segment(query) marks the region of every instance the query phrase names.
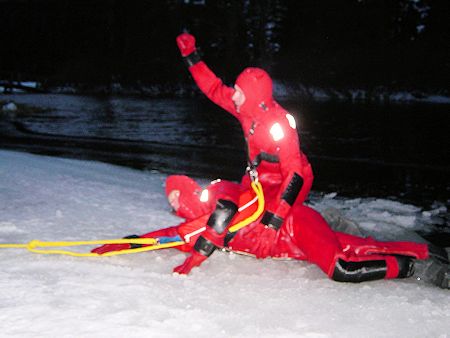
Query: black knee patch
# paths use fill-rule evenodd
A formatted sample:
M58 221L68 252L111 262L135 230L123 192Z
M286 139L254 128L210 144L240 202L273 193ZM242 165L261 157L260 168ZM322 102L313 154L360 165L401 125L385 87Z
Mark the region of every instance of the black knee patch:
M222 234L230 223L233 217L236 213L238 209L237 205L232 202L227 200L219 199L216 204L216 209L211 215L208 220L207 225L213 229L219 234Z
M281 198L286 201L289 205L293 205L300 191L303 184L303 178L299 175L295 172L292 178L284 192Z
M194 246L194 249L198 252L204 256L208 257L214 252L217 247L210 241L206 239L202 236L200 236L197 240Z
M339 259L336 263L335 269L333 274L332 279L339 282L348 282L357 283L367 281L382 279L386 276L387 268L385 260L379 260L356 262L349 262Z

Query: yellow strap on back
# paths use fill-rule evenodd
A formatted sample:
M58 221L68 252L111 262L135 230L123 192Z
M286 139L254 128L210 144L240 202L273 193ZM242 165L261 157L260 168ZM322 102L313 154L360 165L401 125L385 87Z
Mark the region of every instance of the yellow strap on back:
M262 187L261 183L259 181L255 182L251 182L251 185L258 198L258 207L256 211L252 215L238 223L230 227L229 230L231 232L235 232L246 226L251 223L257 220L263 212L265 207L265 201Z

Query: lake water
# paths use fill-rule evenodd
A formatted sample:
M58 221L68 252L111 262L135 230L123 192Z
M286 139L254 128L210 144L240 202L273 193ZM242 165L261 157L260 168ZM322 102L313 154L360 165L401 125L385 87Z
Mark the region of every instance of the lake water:
M96 159L143 169L185 173L196 176L221 177L239 179L245 165L245 146L240 126L234 118L204 98L180 99L151 99L127 97L102 97L37 94L3 95L0 100L10 100L47 109L43 112L14 117L30 132L28 136L41 135L27 145L23 143L16 148L36 152L83 158ZM279 102L296 117L303 149L312 163L315 175L314 190L325 193L334 192L344 196L385 197L427 206L436 201L448 207L450 187L449 180L450 167L448 150L450 146L448 128L449 105L425 104L353 104L341 102L299 102L292 99ZM58 144L65 143L66 147L56 150L50 143L45 144L46 136L57 135ZM14 141L0 142L2 148L14 148ZM67 136L72 137L73 143L60 142ZM45 146L39 147L41 140ZM79 142L89 140L88 144Z

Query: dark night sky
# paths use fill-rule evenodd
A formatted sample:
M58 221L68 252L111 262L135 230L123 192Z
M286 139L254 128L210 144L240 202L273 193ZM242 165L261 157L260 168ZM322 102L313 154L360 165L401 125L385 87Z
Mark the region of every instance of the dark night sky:
M232 81L241 68L248 65L262 66L270 70L275 77L325 87L374 87L382 85L396 89L400 88L448 91L449 61L450 4L449 0L293 0L233 1L229 0L179 1L120 1L108 0L86 1L50 0L4 1L0 2L0 21L2 25L0 65L0 73L18 72L56 83L72 82L88 84L116 82L127 83L175 83L187 81L174 40L182 28L187 28L195 35L208 62L228 81Z

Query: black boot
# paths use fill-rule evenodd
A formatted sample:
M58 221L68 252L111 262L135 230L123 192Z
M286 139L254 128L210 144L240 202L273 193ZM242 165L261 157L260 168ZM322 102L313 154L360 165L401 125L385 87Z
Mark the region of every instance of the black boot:
M436 279L436 285L444 289L450 289L450 265L447 265L447 266L443 268L440 270Z
M450 265L445 263L441 260L435 258L431 258L426 260L416 262L417 267L417 271L416 275L417 279L426 282L431 283L441 288L446 289L450 289Z
M428 244L429 257L432 259L436 259L436 260L440 261L445 264L450 264L450 262L447 251L443 248L430 243L431 244Z

